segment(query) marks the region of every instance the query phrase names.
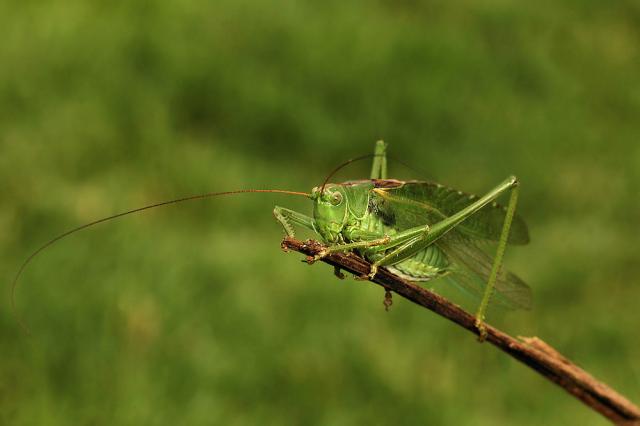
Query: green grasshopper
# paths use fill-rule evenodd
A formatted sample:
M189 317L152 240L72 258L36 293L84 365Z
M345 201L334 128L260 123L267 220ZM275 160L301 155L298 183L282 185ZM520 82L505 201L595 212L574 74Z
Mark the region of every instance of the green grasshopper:
M515 215L518 193L518 180L511 176L481 197L470 195L428 181L403 181L387 178L386 143L378 141L375 147L370 179L344 182L339 184L328 183L331 174L320 187L316 187L309 193L271 189L253 189L202 194L158 203L103 218L67 231L44 244L29 256L20 267L12 286L12 306L15 314L14 296L16 285L24 269L36 255L57 241L73 233L103 222L157 207L216 196L250 192L286 194L309 197L313 202L313 217L279 206L274 207L274 216L282 225L287 236L295 237L294 225L304 227L318 234L327 246L310 261L317 261L331 253L354 251L372 263L370 273L364 279L373 279L379 268L383 267L403 278L412 281L427 281L445 277L464 289L482 298L476 316L476 324L482 340L486 333L484 322L485 313L495 288L495 303L508 307L529 309L531 296L529 287L519 278L501 267L506 244L526 244L529 240L527 227L523 220ZM495 200L509 189L511 193L507 208L498 205ZM493 261L484 246L489 242L498 242Z
M530 309L531 292L528 286L514 274L502 269L501 264L507 244L526 244L530 240L526 223L515 213L518 195L518 180L511 176L481 197L470 195L428 181L403 181L387 178L386 144L379 140L376 145L370 179L333 184L326 183L313 189L310 197L314 202L313 218L283 207L275 207L274 214L290 238L294 236L293 224L307 228L317 233L328 246L311 260L319 260L331 253L354 251L372 263L370 273L364 278L373 279L380 267L385 267L391 272L410 281L428 281L446 276L462 288L482 297L476 316L476 325L483 340L487 332L483 324L486 310L494 288L497 292L497 303L507 307ZM493 261L482 246L493 241L499 242ZM511 194L507 208L494 202L498 197L510 189Z

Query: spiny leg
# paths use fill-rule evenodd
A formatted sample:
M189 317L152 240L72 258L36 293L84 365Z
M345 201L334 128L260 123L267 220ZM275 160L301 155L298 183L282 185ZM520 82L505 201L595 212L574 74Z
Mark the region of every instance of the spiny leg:
M386 254L380 259L374 262L371 266L369 274L361 276L358 279L373 279L377 273L379 267L397 263L411 256L424 248L420 243L424 241L423 236L418 235L406 241L390 252ZM424 235L428 234L429 230L428 225L424 230ZM418 245L419 243L419 249L411 249Z
M273 211L274 216L283 227L288 237L294 237L294 229L292 223L298 225L302 226L310 230L315 231L315 222L313 218L284 207L276 206ZM344 279L345 277L338 266L334 266L334 275L340 279Z
M480 334L479 340L483 342L487 335L486 328L484 322L486 310L496 282L498 274L500 271L504 254L508 240L511 224L515 213L519 190L517 181L512 189L506 214L492 267L486 288L478 310L476 314L476 318L475 325Z
M387 168L386 147L386 143L380 139L376 144L374 151L374 157L370 177L370 179L387 179Z
M293 224L301 226L313 231L315 231L315 220L308 216L290 209L278 206L276 206L273 211L274 216L278 222L280 222L284 229L288 237L294 237L295 235Z
M393 239L386 235L385 237L368 240L354 242L352 243L337 244L335 245L326 247L314 256L308 257L307 261L311 264L323 258L332 253L348 251L357 248L366 248L378 246L387 244Z
M339 252L349 251L353 249L362 249L375 248L376 251L385 252L390 249L401 245L408 241L413 241L416 237L429 231L429 225L421 225L398 233L392 236L388 236L380 237L376 234L366 231L355 231L349 234L352 238L358 240L354 242L338 244L324 248L322 251L310 259L309 262L312 263L332 253Z

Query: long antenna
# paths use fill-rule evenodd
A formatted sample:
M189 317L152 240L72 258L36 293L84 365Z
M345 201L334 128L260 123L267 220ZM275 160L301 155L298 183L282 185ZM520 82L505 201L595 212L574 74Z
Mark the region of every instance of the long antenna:
M15 301L15 293L19 279L25 269L37 255L58 241L72 234L98 224L119 218L128 215L163 206L175 204L187 201L198 200L218 196L245 193L276 193L301 196L310 197L309 193L275 189L245 189L243 190L205 193L156 203L123 212L96 220L74 228L67 231L53 238L45 243L29 255L22 264L13 280L11 288L11 304L12 312L16 320L27 334L29 334L29 329L25 323L20 317L17 312Z
M324 194L324 189L326 185L329 181L338 171L352 163L363 160L371 158L378 156L385 155L383 154L367 154L347 160L336 167L331 171L323 182L321 189L320 194ZM386 157L391 160L400 164L409 169L419 173L420 174L425 174L424 172L386 153Z
M364 155L350 159L342 163L336 167L331 171L323 182L321 189L320 194L324 194L324 189L326 185L333 176L340 170L350 164L354 162L378 156L380 154L367 154L369 155Z

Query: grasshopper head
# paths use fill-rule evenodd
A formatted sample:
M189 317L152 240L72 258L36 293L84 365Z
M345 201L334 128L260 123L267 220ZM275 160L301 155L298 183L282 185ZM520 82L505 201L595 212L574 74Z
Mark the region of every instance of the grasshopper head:
M347 197L343 187L335 184L328 184L324 186L324 191L317 187L312 190L311 198L314 200L314 217L317 230L325 241L331 243L336 243L341 241L341 233L348 220Z

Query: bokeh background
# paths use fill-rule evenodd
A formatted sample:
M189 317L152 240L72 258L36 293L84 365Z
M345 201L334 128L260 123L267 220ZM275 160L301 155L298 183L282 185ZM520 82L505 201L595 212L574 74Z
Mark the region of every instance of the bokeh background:
M297 253L283 254L278 246L283 233L270 212L275 203L310 213L309 200L283 196L248 194L166 208L103 225L64 240L39 256L25 273L17 293L18 308L33 332L25 337L9 312L9 283L23 259L40 244L70 227L147 203L201 192L248 188L283 188L308 192L340 161L371 152L375 139L385 138L392 155L414 166L412 170L391 161L392 177L432 179L468 192L482 193L513 172L522 180L520 211L530 226L532 244L508 251L506 263L532 286L535 299L531 312L492 312L490 322L514 334L540 336L636 402L640 402L640 238L640 7L637 2L396 1L340 2L235 0L201 1L1 1L0 5L0 277L6 285L0 309L0 423L9 425L218 424L322 424L595 425L607 422L536 374L440 318L397 297L390 313L383 311L381 289L351 280L338 281L326 265L305 266ZM362 162L345 169L336 180L367 177L369 164ZM474 303L447 289L440 290L471 309Z

